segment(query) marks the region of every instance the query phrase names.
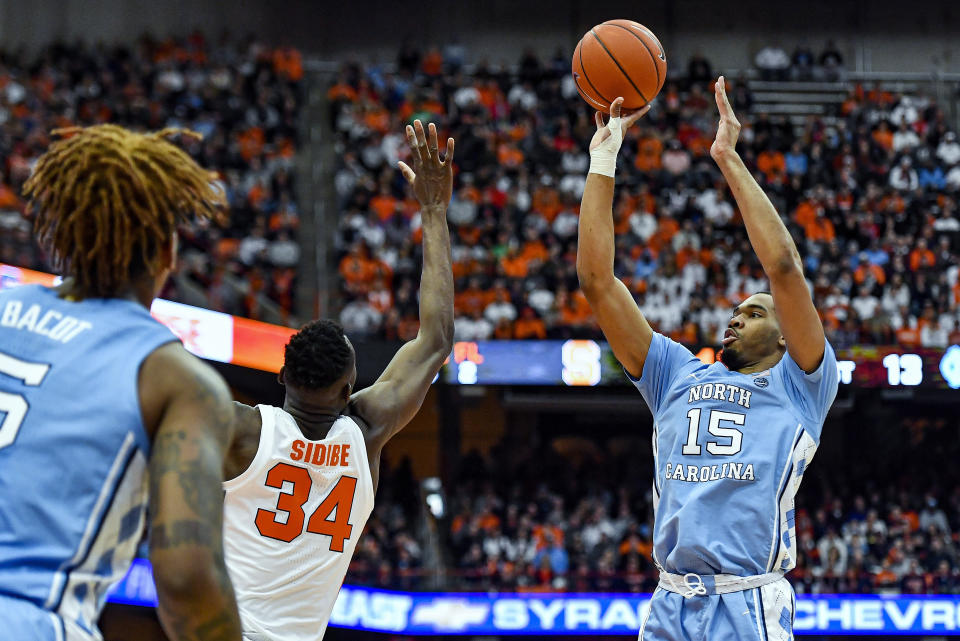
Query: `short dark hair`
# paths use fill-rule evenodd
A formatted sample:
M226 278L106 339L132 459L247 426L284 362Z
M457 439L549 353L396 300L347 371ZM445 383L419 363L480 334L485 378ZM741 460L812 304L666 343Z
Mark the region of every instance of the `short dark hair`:
M346 340L342 326L337 322L330 320L316 320L307 324L291 337L285 348L284 371L284 379L286 383L298 388L312 390L322 389L330 386L344 375L352 362L353 354Z

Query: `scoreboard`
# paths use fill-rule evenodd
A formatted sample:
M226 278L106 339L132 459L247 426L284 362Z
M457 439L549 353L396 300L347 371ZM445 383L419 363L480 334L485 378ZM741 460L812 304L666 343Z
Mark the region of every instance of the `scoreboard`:
M575 339L568 340L457 342L438 379L450 384L465 385L610 386L630 384L608 344L601 341ZM188 350L203 358L276 373L282 365L283 348L294 330L157 298L150 309L155 318L166 325L181 339ZM896 346L861 346L837 350L837 366L841 385L865 388L909 389L960 389L960 344L947 347L907 349ZM52 275L0 263L0 290L27 284L53 285L59 280ZM716 360L716 350L711 346L699 346L690 351L708 365ZM395 350L395 345L383 343L379 356L386 362Z
M494 341L457 343L440 376L446 382L452 384L597 386L630 384L608 344L600 341L587 340L547 341ZM841 385L872 388L960 389L960 345L944 348L922 348L908 350L895 346L858 346L853 348L837 350L837 367ZM708 365L716 361L716 349L706 346L690 351Z

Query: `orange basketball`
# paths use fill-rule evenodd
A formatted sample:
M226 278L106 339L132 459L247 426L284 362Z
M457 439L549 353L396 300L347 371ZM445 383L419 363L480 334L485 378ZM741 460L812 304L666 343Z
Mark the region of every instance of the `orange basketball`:
M631 20L620 19L608 21L596 26L585 34L577 45L573 56L572 71L579 93L589 105L601 111L608 111L610 103L620 95L624 98L623 108L629 110L642 108L658 94L664 84L667 68L666 57L662 45L652 31L640 24Z

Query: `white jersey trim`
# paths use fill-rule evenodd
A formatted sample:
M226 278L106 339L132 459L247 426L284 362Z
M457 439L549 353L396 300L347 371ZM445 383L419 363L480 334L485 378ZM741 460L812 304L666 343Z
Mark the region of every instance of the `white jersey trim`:
M102 525L102 518L108 502L122 478L119 478L123 467L130 453L135 446L135 438L132 432L128 432L117 453L102 486L96 501L90 513L80 542L74 555L59 567L52 583L44 608L49 610L59 606L68 576L72 570L87 554L98 533L97 528Z
M795 430L791 448L788 455L787 460L782 471L774 500L774 508L775 520L773 524L774 530L774 536L771 545L766 568L768 572L774 571L775 554L779 546L780 540L783 534L780 530L781 521L783 517L782 510L782 497L790 490L786 487L790 480L787 476L792 476L794 469L794 458L804 426L800 422Z

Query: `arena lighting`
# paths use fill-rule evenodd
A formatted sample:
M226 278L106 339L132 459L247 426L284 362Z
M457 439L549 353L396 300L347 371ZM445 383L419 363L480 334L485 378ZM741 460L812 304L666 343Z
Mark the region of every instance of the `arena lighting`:
M446 513L444 497L441 480L437 477L429 477L424 479L421 483L423 489L425 502L431 513L435 519L443 519Z
M402 592L370 589L345 585L341 589L331 617L331 625L342 628L408 635L628 635L635 637L648 607L650 594L549 593L519 594L510 593ZM797 595L794 631L798 635L849 634L894 635L911 634L960 635L960 596L816 595ZM108 598L112 602L153 607L157 602L151 567L146 559L136 559L122 582L114 586Z
M940 362L940 371L944 379L952 389L960 388L960 346L956 345L951 345L945 352Z

